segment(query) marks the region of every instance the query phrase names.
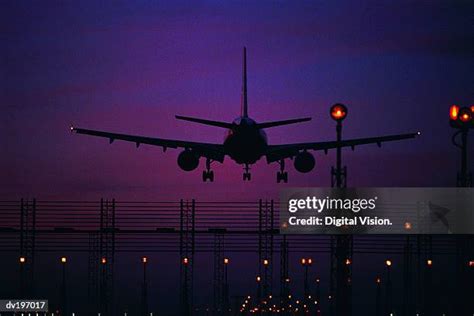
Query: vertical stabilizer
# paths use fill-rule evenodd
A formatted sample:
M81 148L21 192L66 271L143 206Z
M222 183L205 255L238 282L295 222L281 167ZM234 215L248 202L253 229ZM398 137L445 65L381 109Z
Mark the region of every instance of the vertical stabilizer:
M248 112L247 91L247 75L246 54L246 47L244 47L243 50L243 67L242 72L243 70L242 77L242 83L241 104L241 116L246 117L248 117Z

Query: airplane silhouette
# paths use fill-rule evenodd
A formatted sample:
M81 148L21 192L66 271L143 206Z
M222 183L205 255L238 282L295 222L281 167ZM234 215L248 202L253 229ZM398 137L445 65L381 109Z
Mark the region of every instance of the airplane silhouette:
M304 173L310 172L315 167L315 159L309 150L324 150L327 154L327 150L342 147L354 147L358 145L375 143L380 147L382 142L393 141L414 138L421 133L413 133L336 141L317 142L269 145L264 129L273 127L310 121L311 117L258 123L248 116L246 50L244 46L243 53L243 69L241 103L241 115L231 123L183 116L174 116L178 119L227 129L227 133L223 144L216 144L166 139L122 134L71 127L71 131L76 133L108 138L110 143L116 140L134 142L138 148L140 144L147 144L162 147L164 151L168 148L181 148L185 149L179 154L177 161L180 168L185 171L191 171L197 168L201 157L206 158L206 168L202 174L203 181L214 182L214 173L211 169L211 163L216 161L222 163L227 155L237 163L244 165L243 181L251 181L250 166L265 156L268 164L278 162L281 170L277 172L277 182L288 182L288 174L285 170L285 159L294 159L294 166L297 171Z

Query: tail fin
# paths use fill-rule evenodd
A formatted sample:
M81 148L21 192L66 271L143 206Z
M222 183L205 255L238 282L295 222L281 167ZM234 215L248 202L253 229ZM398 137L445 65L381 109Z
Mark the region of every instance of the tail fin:
M247 91L247 75L246 54L246 47L244 47L243 50L243 67L242 72L243 70L242 77L242 82L241 103L241 116L244 117L248 117L248 112Z

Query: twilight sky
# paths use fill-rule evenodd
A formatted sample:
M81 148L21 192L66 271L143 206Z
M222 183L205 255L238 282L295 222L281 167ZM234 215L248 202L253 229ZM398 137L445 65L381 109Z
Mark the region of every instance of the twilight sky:
M0 93L0 198L35 197L39 198L92 199L103 197L122 199L196 198L201 199L247 199L277 197L280 186L275 183L277 165L267 166L263 160L254 166L252 183L243 183L241 167L229 159L214 168L217 177L214 183L201 183L203 159L199 168L187 174L175 164L179 150L162 151L149 145L135 149L134 144L116 141L112 146L104 139L69 134L70 124L80 127L167 138L221 143L225 130L174 120L175 113L231 122L240 113L241 49L245 45L248 51L249 114L258 121L313 116L312 122L267 130L270 144L334 139L334 122L328 118L328 107L337 101L349 105L349 116L345 122L344 138L373 136L422 130L423 136L415 140L386 144L381 150L374 145L344 151L344 161L349 169L348 186L454 186L459 163L457 150L450 144L451 130L448 125L448 108L451 104L470 105L473 101L472 77L474 45L472 16L473 6L469 1L360 1L334 3L330 1L300 2L232 2L223 4L219 1L165 3L154 1L1 1L0 6L1 48L0 71L1 88ZM334 151L326 155L316 152L317 168L307 175L298 174L289 162L289 186L330 186L329 170L334 161Z

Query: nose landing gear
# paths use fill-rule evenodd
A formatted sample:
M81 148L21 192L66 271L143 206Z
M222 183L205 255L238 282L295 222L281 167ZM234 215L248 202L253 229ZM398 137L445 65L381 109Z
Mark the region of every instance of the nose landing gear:
M288 181L288 172L284 171L285 165L284 159L282 159L278 162L280 166L280 171L277 172L277 183L279 183L282 181L285 183L289 182Z
M245 164L245 169L244 167L245 172L243 174L243 181L250 181L251 179L251 173L249 171L250 169L248 164Z
M206 182L208 179L210 183L214 181L214 172L210 169L211 167L212 160L208 158L207 160L206 158L206 170L203 171L202 176L203 182Z

